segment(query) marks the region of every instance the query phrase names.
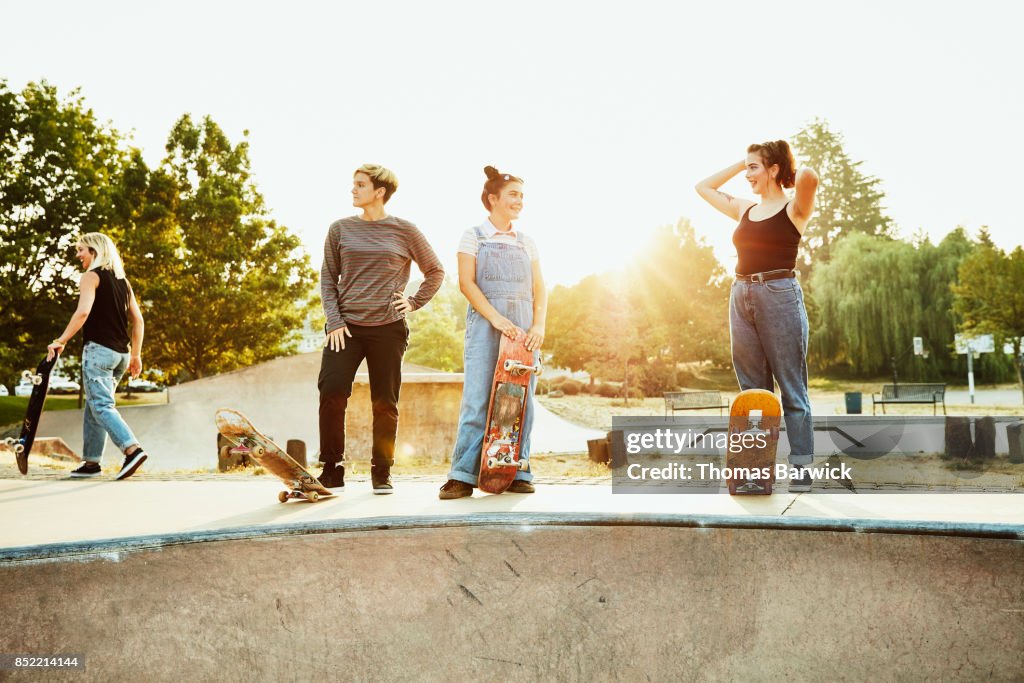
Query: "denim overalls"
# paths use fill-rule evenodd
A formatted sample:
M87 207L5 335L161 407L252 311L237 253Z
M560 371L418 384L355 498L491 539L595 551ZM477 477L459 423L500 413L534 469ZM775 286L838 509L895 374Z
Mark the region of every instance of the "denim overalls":
M477 485L488 407L499 348L501 333L470 306L467 311L464 352L464 383L456 445L452 457L452 467L447 477L473 486ZM531 261L519 235L515 243L488 242L481 228L477 227L478 252L476 256L476 283L488 301L501 314L526 332L533 323L533 282ZM524 460L529 459L533 414L533 396L537 377L531 374L519 456ZM533 480L530 471L518 471L516 480ZM534 351L534 363L539 359L539 351Z

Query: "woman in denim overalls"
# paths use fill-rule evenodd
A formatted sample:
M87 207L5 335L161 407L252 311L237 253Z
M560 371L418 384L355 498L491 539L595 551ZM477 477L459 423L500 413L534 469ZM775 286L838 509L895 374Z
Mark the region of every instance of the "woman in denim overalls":
M789 462L800 476L790 479L789 491L796 492L810 491L811 474L803 467L813 462L814 443L807 369L808 322L802 292L795 268L799 243L813 212L818 178L810 168L796 169L795 159L786 140L778 140L748 146L746 159L728 167L697 184L696 191L715 208L738 222L733 238L739 259L730 298L730 326L733 364L741 390L756 388L774 391L775 382L779 384L790 447ZM742 171L753 192L761 197L760 203L733 197L717 189ZM785 192L785 188L796 188L792 198Z
M522 338L537 362L544 335L546 312L546 295L536 247L529 237L513 229L512 221L517 219L523 203L523 184L520 178L486 167L487 178L481 200L490 213L488 220L463 234L458 255L460 289L469 301L466 323L464 358L464 386L457 437L449 479L439 492L441 500L470 496L477 483L491 386L502 334L511 339ZM537 377L531 375L522 430L520 459L529 460L533 415L532 400ZM508 491L515 493L533 493L531 472L520 470Z

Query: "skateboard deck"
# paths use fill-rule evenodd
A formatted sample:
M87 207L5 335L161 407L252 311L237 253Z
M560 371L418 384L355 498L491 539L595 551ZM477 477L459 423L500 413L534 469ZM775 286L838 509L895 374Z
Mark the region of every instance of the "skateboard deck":
M489 403L485 434L482 449L478 485L481 491L497 494L504 492L511 484L519 470L527 468L527 462L520 460L521 435L526 413L526 399L532 374L541 375L542 369L539 362L534 366L534 353L525 348L525 338L514 341L502 334Z
M756 494L771 495L775 477L775 463L782 409L780 400L771 392L759 388L742 391L734 400L730 410L729 435L726 458L726 467L735 475L738 467L758 476L732 476L725 479L730 495Z
M35 374L25 371L22 376L31 379L34 386L30 396L20 435L17 439L11 438L6 439L5 443L14 449L18 468L21 474L27 474L28 468L28 459L36 434L38 424L46 398L51 371L59 358L56 354L52 360L48 361L44 358L38 365Z
M278 500L282 503L295 498L302 498L316 502L320 497L334 495L331 491L325 487L311 474L288 455L286 451L256 429L248 418L238 411L227 409L219 409L215 417L218 431L236 446L235 452L247 455L284 483L289 489L279 493Z

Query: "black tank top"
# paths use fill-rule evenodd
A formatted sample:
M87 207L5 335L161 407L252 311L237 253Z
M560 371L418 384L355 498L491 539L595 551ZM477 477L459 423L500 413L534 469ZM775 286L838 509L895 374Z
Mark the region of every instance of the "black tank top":
M794 269L801 235L787 213L788 202L781 210L769 218L759 221L749 219L750 208L743 214L733 236L733 242L737 250L738 258L736 273L743 275L748 275L775 270Z
M120 353L129 353L130 339L127 328L130 286L127 279L117 279L111 269L96 269L92 271L99 276L99 284L96 290L95 301L83 328L83 338L85 342L95 342Z

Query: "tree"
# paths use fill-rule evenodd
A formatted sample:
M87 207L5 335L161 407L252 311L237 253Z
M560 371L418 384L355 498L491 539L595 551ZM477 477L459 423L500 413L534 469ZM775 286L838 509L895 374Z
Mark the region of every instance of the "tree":
M865 175L860 169L862 161L852 161L844 149L842 135L830 130L826 120L816 119L804 127L793 139L794 150L803 163L815 170L819 177L815 211L803 234L802 251L798 262L807 282L813 268L831 258L833 245L841 235L853 233L862 233L875 236L893 236L895 225L885 214L881 203L884 198L879 178Z
M1022 339L1024 335L1024 248L1017 246L1009 255L994 245L986 232L982 233L980 246L962 261L959 268L959 283L953 286L955 310L962 320L961 331L970 334L994 334L997 349L1001 348L1004 342L1011 342L1016 365L1018 382L1024 397L1024 365L1022 357Z
M128 157L121 135L107 124L99 123L77 89L62 98L54 87L45 82L28 84L19 94L10 90L6 81L0 80L0 291L4 292L0 304L0 378L9 378L19 370L35 365L49 341L63 329L76 301L78 264L73 259L73 244L79 233L108 230L114 219L116 197L113 190Z
M608 291L602 282L606 275L590 275L571 287L557 285L549 295L545 345L550 352L552 364L575 371L585 370L590 362L600 351L600 346L610 341L598 338L595 330L603 314L603 303Z
M820 316L819 324L811 326L810 350L817 364L846 363L857 373L868 374L888 369L891 356L902 356L921 327L921 299L920 278L914 246L905 242L853 232L836 242L832 259L816 268L811 278L810 289Z
M549 301L547 336L554 363L575 371L586 370L592 377L631 383L643 371L649 385L676 386L675 369L679 362L709 360L722 365L729 365L728 314L729 289L725 271L706 242L698 238L689 220L681 219L673 226L662 226L635 262L624 272L589 276L571 287L558 286L552 291ZM667 376L659 382L651 381L650 373L656 368Z
M173 376L198 378L276 357L293 350L292 335L315 303L308 298L316 277L297 237L268 217L264 201L251 177L247 142L233 145L209 116L197 125L188 114L177 121L168 137L167 156L158 170L149 173L136 156L125 175L122 221L124 249L146 319L147 360Z
M463 371L463 359L465 321L467 302L457 284L447 279L439 291L423 309L411 313L408 317L410 332L409 347L405 357L407 361L444 371L459 372ZM409 289L414 289L414 283L410 283Z
M729 285L726 271L717 260L711 246L698 237L689 219L681 219L673 226L662 226L632 268L629 286L630 300L639 313L638 319L648 358L663 357L671 368L682 362L710 360L719 365L728 366L731 362L728 315ZM674 376L670 384L676 385Z

